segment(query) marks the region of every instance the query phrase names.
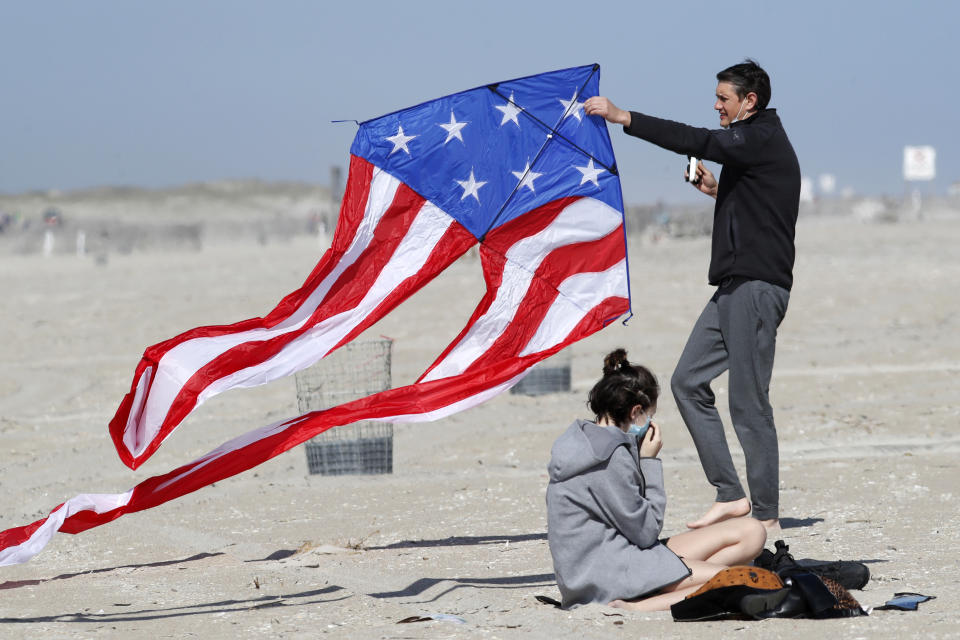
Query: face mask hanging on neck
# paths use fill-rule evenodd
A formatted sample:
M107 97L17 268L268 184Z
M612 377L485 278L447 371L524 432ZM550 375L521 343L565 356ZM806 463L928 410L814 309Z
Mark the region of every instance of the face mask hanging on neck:
M733 120L731 121L729 126L739 121L740 117L741 114L745 105L745 99L741 104L741 106L737 114Z

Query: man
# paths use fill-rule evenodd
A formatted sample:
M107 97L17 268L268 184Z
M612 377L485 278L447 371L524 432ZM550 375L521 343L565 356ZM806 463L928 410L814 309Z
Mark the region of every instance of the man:
M722 129L711 131L620 109L603 96L587 99L584 112L624 126L624 132L678 153L722 163L719 181L701 163L697 165L695 187L716 199L708 282L718 288L696 322L670 383L680 412L695 443L706 477L717 489L716 501L700 519L687 524L691 529L751 513L771 531L779 529L779 465L777 437L769 395L777 329L787 309L795 254L794 239L799 202L800 174L798 160L775 110L766 108L771 95L769 76L750 59L717 73L716 105ZM736 474L710 384L725 371L729 371L729 406L734 428L744 452L750 496L749 502Z

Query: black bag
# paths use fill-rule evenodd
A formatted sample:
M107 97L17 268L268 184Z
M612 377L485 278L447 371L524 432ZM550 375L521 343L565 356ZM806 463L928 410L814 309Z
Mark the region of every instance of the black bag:
M672 615L675 621L695 621L729 619L747 619L751 617L742 610L741 604L745 598L752 596L767 596L784 590L784 583L774 572L761 568L742 566L737 566L721 570L696 591L670 607Z
M781 581L776 573L759 567L734 567L722 571L685 599L670 606L675 621L696 621L725 619L818 618L852 617L866 614L857 601L838 583L828 578L821 578L809 572L795 571Z
M868 567L864 563L853 561L820 561L808 559L795 560L789 552L789 546L785 544L783 540L777 540L775 544L776 552L764 549L754 562L754 566L770 570L785 578L797 573L807 572L834 581L846 589L861 589L868 583L870 575Z
M747 596L741 603L741 610L754 619L777 618L812 618L821 619L867 615L858 602L838 583L828 578L821 578L811 573L795 572L783 580L787 585L781 593L765 596Z

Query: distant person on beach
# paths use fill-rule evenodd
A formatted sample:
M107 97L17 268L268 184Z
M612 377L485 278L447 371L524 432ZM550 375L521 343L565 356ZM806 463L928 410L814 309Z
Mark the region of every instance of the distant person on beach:
M692 592L726 566L748 563L760 554L766 539L766 530L755 518L735 518L660 540L666 502L661 461L657 456L662 446L660 427L651 420L656 412L660 385L647 368L630 363L623 348L606 355L602 377L590 391L588 404L595 417L594 421L576 420L554 443L548 468L549 480L547 491L548 541L564 609L593 602L640 610L663 610Z
M769 393L777 331L788 305L795 254L794 236L799 205L800 175L799 163L775 109L767 108L771 93L769 76L757 63L749 60L718 72L715 108L719 113L721 130L699 128L620 109L605 97L592 97L585 101L585 112L624 126L624 132L678 153L723 164L719 180L699 162L694 176L687 176L698 190L716 199L708 282L717 288L695 324L670 382L681 415L695 443L707 479L716 489L716 501L701 518L687 524L694 529L750 513L771 531L779 530L779 459L777 435ZM729 407L733 426L744 453L750 497L748 502L731 457L710 382L729 370Z

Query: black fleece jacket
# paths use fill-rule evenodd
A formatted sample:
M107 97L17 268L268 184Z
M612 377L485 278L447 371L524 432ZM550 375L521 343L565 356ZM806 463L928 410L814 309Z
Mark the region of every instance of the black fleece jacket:
M711 259L708 276L710 284L717 285L726 277L737 276L761 280L790 289L793 281L792 273L795 257L795 229L799 206L800 170L796 155L774 109L764 109L745 120L733 123L728 129L711 130L631 112L631 122L623 131L669 150L722 164L714 215Z

